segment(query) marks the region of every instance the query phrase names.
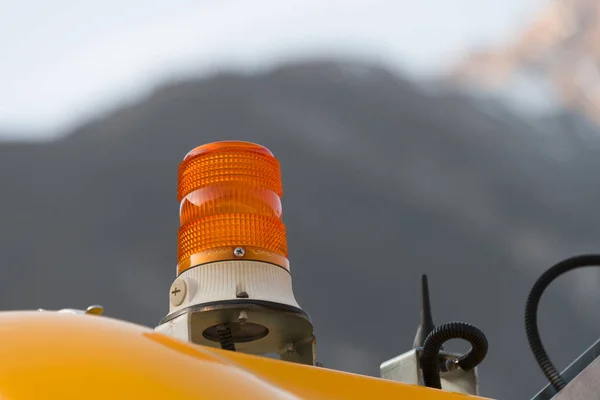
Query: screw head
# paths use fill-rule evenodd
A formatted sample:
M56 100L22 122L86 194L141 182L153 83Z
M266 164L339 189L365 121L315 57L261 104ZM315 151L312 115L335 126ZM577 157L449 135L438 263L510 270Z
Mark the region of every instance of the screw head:
M245 254L245 250L243 248L239 247L236 247L233 252L236 257L243 257Z
M187 286L184 280L180 279L176 279L173 283L170 288L170 301L173 306L178 306L182 304L185 298L187 290Z
M104 310L104 308L100 305L91 305L85 310L85 314L98 315L102 315Z

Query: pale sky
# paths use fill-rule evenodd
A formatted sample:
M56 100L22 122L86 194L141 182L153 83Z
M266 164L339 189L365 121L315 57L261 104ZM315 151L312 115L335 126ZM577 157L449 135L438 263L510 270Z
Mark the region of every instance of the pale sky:
M89 116L144 94L158 83L173 77L202 74L212 70L225 68L250 69L268 67L280 61L312 55L347 55L372 59L392 67L425 74L435 73L469 48L502 41L515 33L546 0L256 0L102 0L0 0L0 139L48 137L72 127Z

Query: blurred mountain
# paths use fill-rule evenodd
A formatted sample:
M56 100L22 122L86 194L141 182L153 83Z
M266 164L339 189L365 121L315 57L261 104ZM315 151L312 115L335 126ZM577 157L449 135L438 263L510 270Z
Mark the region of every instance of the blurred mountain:
M170 84L156 90L150 97L85 124L60 140L45 144L0 144L0 185L2 192L0 212L0 249L4 264L0 295L4 309L82 307L97 303L106 306L107 315L153 326L168 312L168 288L175 274L178 209L176 187L178 163L191 148L206 142L235 139L253 141L269 147L281 161L285 192L284 209L296 297L311 315L317 330L319 359L329 368L377 375L380 363L409 349L419 319L419 274L428 272L436 323L462 319L480 326L489 336L491 350L480 371L483 395L495 398L529 398L546 384L528 349L523 326L524 301L535 279L553 263L579 252L597 250L600 234L597 140L590 142L575 140L559 125L546 132L494 105L452 92L429 92L376 66L327 62L286 65L261 75L246 76L225 73L208 78ZM565 366L597 338L598 320L588 316L598 298L598 274L590 269L562 279L544 296L540 317L544 341L557 366ZM463 343L449 344L448 349L465 350ZM583 126L589 134L594 126Z
M525 96L525 92L533 90L537 92L537 102L551 102L582 114L600 124L600 3L596 0L551 0L543 10L510 41L494 48L481 49L470 54L450 73L449 80L473 87L493 92L518 91L520 96Z

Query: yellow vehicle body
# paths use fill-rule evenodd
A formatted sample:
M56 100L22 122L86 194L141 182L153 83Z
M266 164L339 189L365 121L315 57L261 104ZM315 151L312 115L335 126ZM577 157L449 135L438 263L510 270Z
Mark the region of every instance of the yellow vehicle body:
M76 399L167 399L171 400L232 399L366 399L459 400L476 399L476 397L398 383L374 378L190 344L156 332L149 328L102 316L65 314L54 312L16 311L0 313L0 400L43 399L57 400Z

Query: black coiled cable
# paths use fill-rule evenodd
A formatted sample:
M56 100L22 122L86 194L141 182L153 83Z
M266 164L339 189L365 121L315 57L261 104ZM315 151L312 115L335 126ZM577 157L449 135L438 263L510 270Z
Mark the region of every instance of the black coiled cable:
M566 385L565 381L548 357L540 338L537 321L537 313L540 300L545 289L557 278L561 275L574 269L585 267L600 266L600 255L591 255L582 255L573 257L560 262L549 269L537 280L532 289L527 300L525 312L525 324L526 332L530 347L539 366L554 388L558 391L562 390Z
M222 349L227 350L236 351L233 337L230 325L226 323L227 324L221 324L217 326L217 331L219 339L220 344Z
M460 368L466 371L473 369L483 361L487 354L488 348L488 342L484 333L476 327L470 324L462 322L449 322L438 327L431 332L427 337L423 345L423 352L421 358L421 365L425 386L432 388L441 389L439 352L442 344L451 339L462 339L468 341L472 346L470 350L459 358L456 362Z

